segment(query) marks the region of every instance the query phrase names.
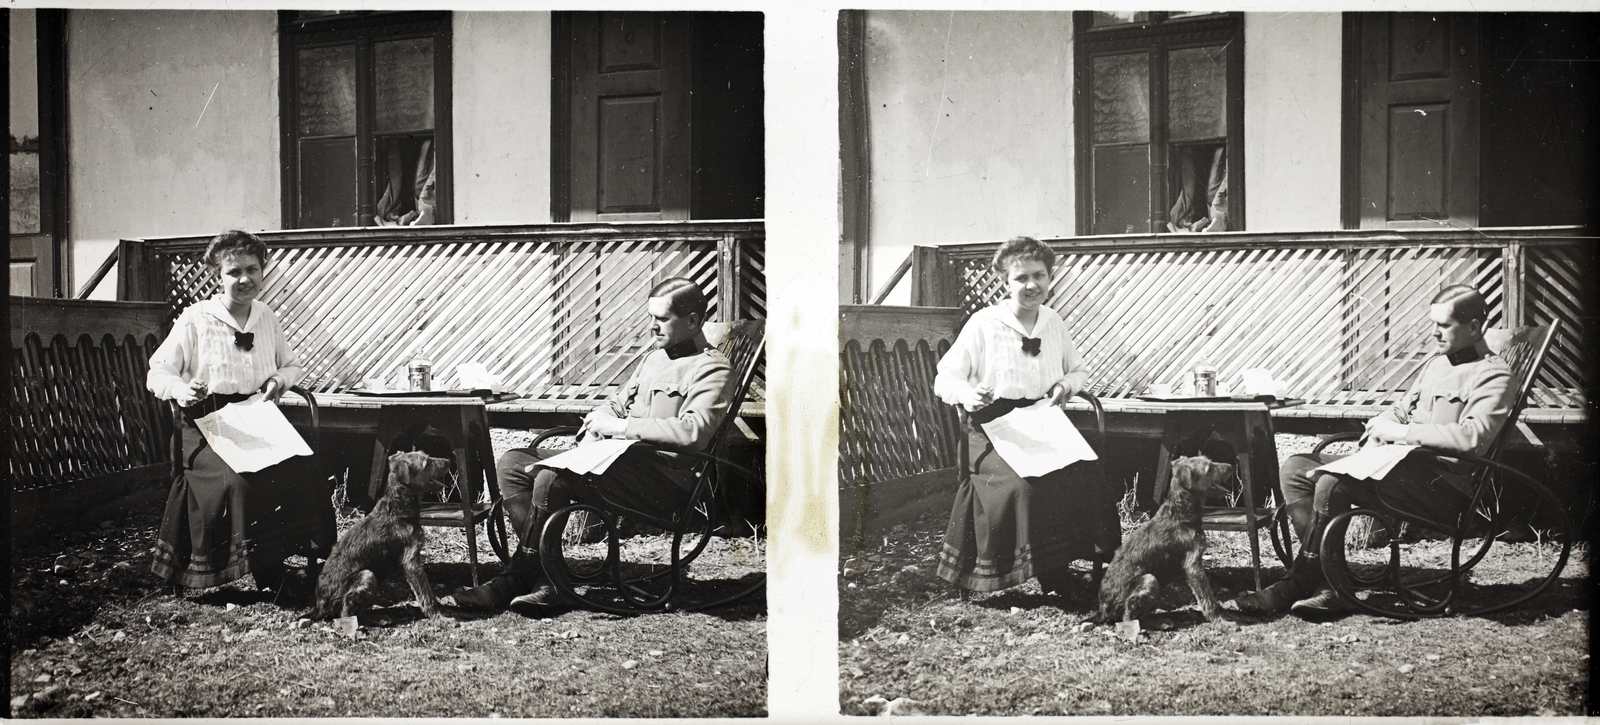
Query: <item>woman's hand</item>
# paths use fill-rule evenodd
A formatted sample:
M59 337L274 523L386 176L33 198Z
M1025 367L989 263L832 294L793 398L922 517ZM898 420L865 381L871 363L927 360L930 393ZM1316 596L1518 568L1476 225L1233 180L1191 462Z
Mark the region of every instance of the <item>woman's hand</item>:
M264 399L276 403L286 390L283 379L275 374L269 377L260 389L264 395Z
M1051 387L1047 394L1048 399L1050 404L1058 406L1072 399L1080 390L1068 380L1061 380Z
M207 385L203 380L195 380L190 382L187 389L180 389L173 399L181 407L189 407L197 403L208 394Z
M958 402L970 413L991 405L994 399L993 392L985 386L980 386L969 390L960 396Z

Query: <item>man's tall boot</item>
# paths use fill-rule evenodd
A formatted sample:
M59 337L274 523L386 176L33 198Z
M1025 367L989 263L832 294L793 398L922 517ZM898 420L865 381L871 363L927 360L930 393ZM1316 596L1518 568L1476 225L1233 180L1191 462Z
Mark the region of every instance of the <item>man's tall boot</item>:
M1315 593L1324 582L1319 553L1321 533L1327 521L1315 512L1312 499L1308 497L1285 505L1294 524L1302 545L1285 577L1272 585L1257 591L1244 593L1234 600L1240 612L1259 614L1272 614L1289 610L1291 606Z
M534 591L543 581L543 573L537 549L538 534L542 529L544 516L526 515L525 523L518 532L518 544L504 572L484 584L460 591L442 600L445 604L471 610L490 611L502 611L508 608L515 599Z

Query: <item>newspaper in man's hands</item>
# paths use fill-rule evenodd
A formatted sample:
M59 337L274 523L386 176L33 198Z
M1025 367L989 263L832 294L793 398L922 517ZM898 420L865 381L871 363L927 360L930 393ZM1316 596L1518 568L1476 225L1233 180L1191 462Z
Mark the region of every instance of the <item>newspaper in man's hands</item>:
M1388 444L1384 445L1370 445L1361 449L1356 453L1312 469L1312 473L1320 472L1345 475L1358 479L1373 480L1381 480L1402 460L1420 446L1399 444Z
M535 467L558 468L586 475L596 475L603 474L615 460L637 441L630 440L608 439L596 439L585 441L573 448L550 458L529 465L530 470Z

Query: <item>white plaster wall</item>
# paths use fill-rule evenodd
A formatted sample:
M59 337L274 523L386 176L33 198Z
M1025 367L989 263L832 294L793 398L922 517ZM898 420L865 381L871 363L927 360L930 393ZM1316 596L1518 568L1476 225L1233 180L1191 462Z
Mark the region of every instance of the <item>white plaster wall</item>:
M867 92L870 104L872 285L874 295L915 243L1000 239L1019 234L1042 236L1069 235L1074 231L1071 14L1066 12L978 12L870 11L867 15ZM888 302L905 303L910 285L903 281Z
M277 22L275 12L74 10L68 14L70 212L76 289L111 251L119 238L185 234L210 234L232 227L254 230L280 228ZM114 298L115 284L110 278L98 288L95 298Z
M36 11L29 9L12 9L9 18L9 134L20 140L29 136L37 137L39 133L37 109Z
M452 16L454 187L455 222L461 224L539 223L550 221L551 17L550 12L487 12L457 11Z
M1342 19L1340 13L1247 13L1245 17L1245 154L1246 221L1249 231L1339 230Z

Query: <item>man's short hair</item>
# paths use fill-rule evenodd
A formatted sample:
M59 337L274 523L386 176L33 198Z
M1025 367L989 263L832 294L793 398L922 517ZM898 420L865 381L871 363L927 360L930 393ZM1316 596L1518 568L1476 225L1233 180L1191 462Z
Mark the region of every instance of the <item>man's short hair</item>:
M1056 257L1054 251L1047 245L1031 237L1017 236L1003 242L997 250L991 261L991 267L1002 276L1008 274L1010 264L1014 261L1037 261L1043 264L1047 272L1052 272Z
M694 281L681 277L674 277L663 281L655 286L649 293L649 297L661 297L669 299L669 309L675 316L684 317L690 314L699 314L703 322L706 318L708 301L705 294Z
M1451 307L1451 317L1458 322L1473 320L1487 323L1487 302L1477 289L1469 285L1455 284L1441 289L1432 299L1430 304L1445 304Z

